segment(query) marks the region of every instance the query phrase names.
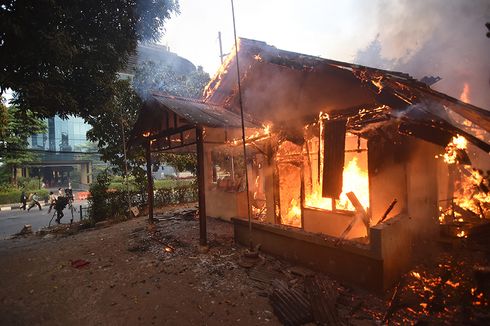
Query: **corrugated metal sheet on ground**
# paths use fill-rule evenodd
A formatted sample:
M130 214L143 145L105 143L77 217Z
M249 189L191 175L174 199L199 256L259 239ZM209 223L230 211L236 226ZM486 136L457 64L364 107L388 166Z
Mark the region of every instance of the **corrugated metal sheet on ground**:
M292 326L297 325L302 325L314 321L311 313L310 304L308 299L303 292L298 289L291 288L285 283L277 280L273 282L273 289L269 298L275 314L283 324Z

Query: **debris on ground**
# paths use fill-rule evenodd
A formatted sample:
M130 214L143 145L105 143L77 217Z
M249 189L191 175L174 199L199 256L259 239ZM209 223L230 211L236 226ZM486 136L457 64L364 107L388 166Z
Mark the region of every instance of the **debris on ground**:
M57 237L51 241L39 239L37 245L24 254L23 247L6 251L0 257L1 266L14 266L0 272L0 280L15 280L18 273L24 274L15 285L4 281L0 285L5 293L0 314L7 314L7 322L19 317L16 311L37 320L43 313L35 309L23 310L27 306L22 296L15 296L17 292L29 293L29 306L37 306L33 300L39 296L39 306L51 307L57 302L66 302L73 316L91 316L87 323L159 324L163 323L186 324L300 325L305 324L331 325L414 324L490 324L488 289L490 264L486 227L481 227L467 238L457 238L452 242L441 242L440 249L403 276L398 285L382 294L374 294L345 285L326 275L263 253L257 245L252 251L234 244L232 224L216 219L208 219L208 251L199 249L199 227L195 207L188 206L157 213L157 221L151 225L143 218L135 219L67 237ZM70 231L61 225L43 235L65 234ZM80 272L70 274L65 267L67 261ZM20 280L39 278L39 287ZM9 261L5 261L16 249L18 254ZM70 325L68 311L62 321ZM45 290L47 284L53 284L50 291ZM46 323L54 320L44 316ZM51 317L60 319L60 313ZM20 258L23 264L15 265ZM74 254L78 259L70 261Z
M14 239L16 237L20 237L27 236L33 234L32 227L30 224L25 224L19 232L14 235Z
M90 262L82 259L76 259L78 260L71 261L71 266L78 269L86 266L90 264Z

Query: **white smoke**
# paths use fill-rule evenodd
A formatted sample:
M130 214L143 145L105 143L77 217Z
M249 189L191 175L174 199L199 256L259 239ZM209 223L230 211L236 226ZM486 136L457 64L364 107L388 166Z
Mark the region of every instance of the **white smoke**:
M355 60L359 64L407 72L419 79L428 75L439 76L443 79L432 87L453 97L459 98L464 88L465 83L469 85L469 99L471 103L490 110L490 38L486 37L485 23L490 21L490 0L402 0L392 1L384 0L379 3L376 20L378 35L368 47L359 51Z

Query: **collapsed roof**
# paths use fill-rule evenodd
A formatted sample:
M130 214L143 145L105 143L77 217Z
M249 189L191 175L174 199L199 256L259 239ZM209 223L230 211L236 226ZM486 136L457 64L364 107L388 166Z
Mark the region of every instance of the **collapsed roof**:
M248 119L258 125L268 122L280 127L294 128L294 124L303 125L318 118L319 112L328 113L331 119L347 119L349 128L362 132L369 125L375 123L385 123L396 124L400 133L412 135L444 146L457 134L465 136L468 140L486 152L490 152L490 112L466 103L434 90L425 84L404 73L384 70L362 66L281 50L262 42L240 38L238 45L238 59L232 52L206 88L202 101L196 101L163 99L162 95L155 95L151 102L157 102L160 109L170 109L181 117L196 125L238 127L240 112L236 65L238 60L241 75L242 105ZM156 116L144 118L141 113L136 126L148 130L148 124L142 123L142 119L154 125L157 121ZM215 112L224 119L218 118L219 124L215 119ZM145 116L152 110L145 109Z

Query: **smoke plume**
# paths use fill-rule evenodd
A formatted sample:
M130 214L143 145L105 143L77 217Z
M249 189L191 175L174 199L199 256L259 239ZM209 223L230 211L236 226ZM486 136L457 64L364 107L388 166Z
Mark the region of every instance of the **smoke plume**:
M421 1L397 0L399 1L380 1L377 13L378 35L366 48L358 51L355 62L364 65L406 72L419 79L425 76L438 76L443 79L435 84L432 88L459 99L466 88L465 98L472 104L490 110L490 38L487 38L485 25L490 19L490 2L486 0L463 1L459 0L443 0Z

